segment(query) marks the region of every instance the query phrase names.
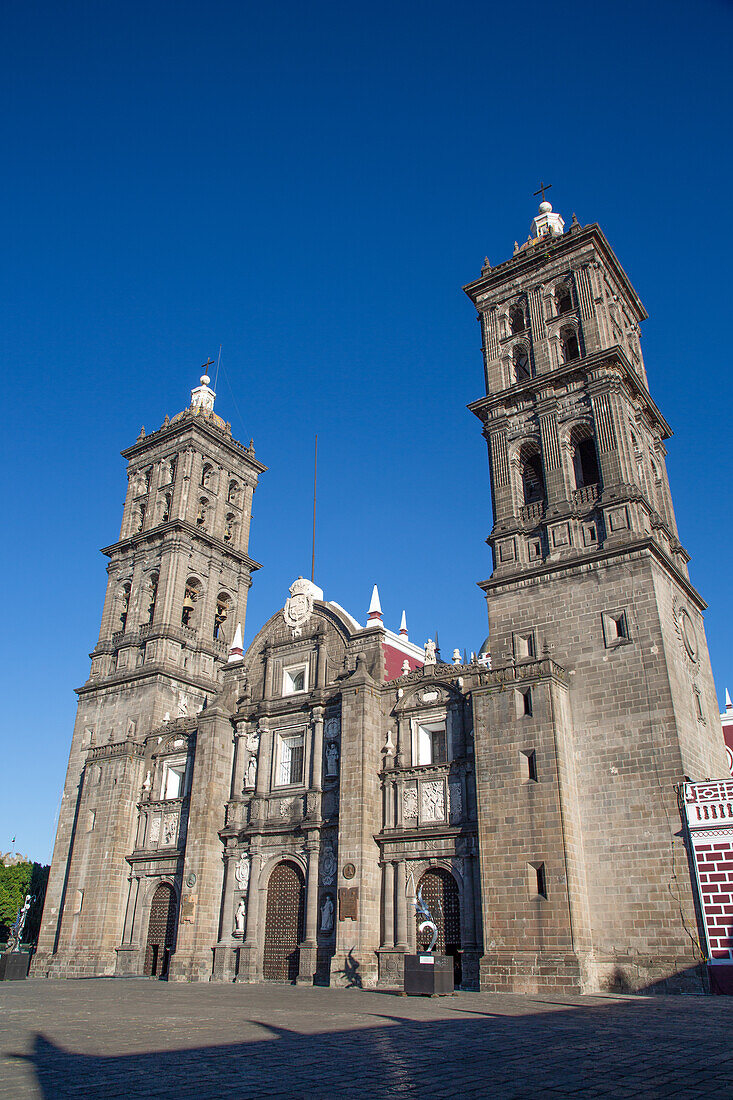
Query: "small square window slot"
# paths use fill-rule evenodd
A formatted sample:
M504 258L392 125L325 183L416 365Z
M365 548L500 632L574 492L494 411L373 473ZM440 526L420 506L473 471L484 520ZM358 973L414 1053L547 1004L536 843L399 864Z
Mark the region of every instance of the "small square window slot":
M515 688L515 694L516 714L517 718L530 717L533 715L533 706L532 691L531 687Z
M544 862L530 862L529 866L532 870L531 876L534 880L535 891L536 895L546 898L548 897L547 888L546 872Z
M538 778L536 756L536 752L533 750L521 750L520 754L523 759L524 775L524 779L528 781L538 782Z
M616 610L603 612L602 621L605 645L608 648L631 642L628 619L625 609Z

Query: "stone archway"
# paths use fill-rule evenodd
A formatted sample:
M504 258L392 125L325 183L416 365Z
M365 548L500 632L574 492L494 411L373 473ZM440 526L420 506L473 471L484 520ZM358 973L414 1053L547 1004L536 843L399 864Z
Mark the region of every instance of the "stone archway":
M160 883L154 893L150 909L144 964L144 975L162 978L167 977L171 953L175 945L176 911L176 893L169 883Z
M266 980L293 981L298 977L299 962L299 945L303 938L305 902L305 891L302 873L293 863L284 861L277 864L272 873L268 882L264 942L263 976Z
M419 881L418 890L431 913L438 932L436 951L454 959L454 981L456 988L460 987L462 980L460 898L458 886L452 874L444 868L434 867L426 871ZM418 950L426 948L431 938L427 932L421 933L417 931ZM418 915L416 918L418 927L423 918Z

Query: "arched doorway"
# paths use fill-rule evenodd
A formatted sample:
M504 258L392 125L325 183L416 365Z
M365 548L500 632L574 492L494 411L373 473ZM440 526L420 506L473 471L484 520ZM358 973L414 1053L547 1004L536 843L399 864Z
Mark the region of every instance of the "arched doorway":
M303 938L305 895L303 876L294 864L282 861L274 869L269 879L266 911L263 977L268 980L293 981L297 978L299 965L299 944Z
M438 930L436 945L436 951L454 958L454 983L457 988L462 982L459 890L456 881L450 872L442 868L432 868L424 873L418 885L418 890L431 913ZM426 948L430 941L430 934L426 931L422 933L417 932L417 942L418 950ZM418 927L424 919L417 914L416 918Z
M166 883L161 883L156 889L152 900L149 918L144 967L144 975L163 978L167 977L171 953L175 944L176 908L176 896L173 887Z

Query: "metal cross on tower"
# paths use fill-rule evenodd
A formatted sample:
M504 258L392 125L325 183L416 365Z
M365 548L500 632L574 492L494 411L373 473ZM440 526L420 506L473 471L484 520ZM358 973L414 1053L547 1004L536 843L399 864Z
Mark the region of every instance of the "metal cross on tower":
M534 196L542 194L542 201L545 202L545 191L551 188L552 184L545 185L541 180L539 190L533 193Z

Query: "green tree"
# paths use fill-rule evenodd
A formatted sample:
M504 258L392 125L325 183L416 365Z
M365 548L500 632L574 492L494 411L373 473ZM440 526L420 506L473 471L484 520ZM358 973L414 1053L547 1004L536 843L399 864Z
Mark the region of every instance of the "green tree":
M35 896L26 920L23 936L23 942L34 942L38 935L49 868L27 860L7 866L0 862L0 942L6 942L12 925L28 893Z

